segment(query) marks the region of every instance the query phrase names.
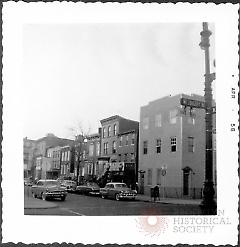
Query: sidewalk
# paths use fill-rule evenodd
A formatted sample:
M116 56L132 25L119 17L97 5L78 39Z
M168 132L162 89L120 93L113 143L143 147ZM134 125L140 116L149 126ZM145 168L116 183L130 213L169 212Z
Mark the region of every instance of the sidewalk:
M201 199L186 199L170 198L160 198L160 200L157 199L156 202L157 203L171 204L186 205L199 205L201 203ZM147 195L138 194L136 198L136 200L138 200L146 202L154 202L153 198Z
M24 209L39 209L54 208L58 207L58 205L54 203L46 201L43 201L43 200L30 197L25 196L24 199Z

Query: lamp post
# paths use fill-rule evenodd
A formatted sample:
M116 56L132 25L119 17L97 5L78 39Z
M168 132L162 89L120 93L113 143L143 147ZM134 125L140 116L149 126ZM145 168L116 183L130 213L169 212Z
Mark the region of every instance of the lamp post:
M210 30L208 30L208 23L203 21L203 31L200 32L201 38L200 47L204 50L205 54L205 87L204 91L205 91L204 97L205 101L205 129L206 127L205 133L206 139L205 162L205 179L203 193L203 199L200 205L203 214L211 215L212 214L216 214L216 210L217 206L214 197L215 192L213 185L213 161L212 138L212 130L213 132L212 119L213 110L212 103L212 85L211 87L212 82L215 78L215 73L211 74L210 72L209 49L210 44L209 42L209 38L212 34Z

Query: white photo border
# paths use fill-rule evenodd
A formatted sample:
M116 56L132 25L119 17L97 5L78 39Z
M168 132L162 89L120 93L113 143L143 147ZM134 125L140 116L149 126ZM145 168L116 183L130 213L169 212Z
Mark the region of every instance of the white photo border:
M231 4L179 3L175 4L171 3L162 4L152 3L145 4L139 3L80 3L62 2L44 3L4 2L3 7L3 103L2 184L3 198L2 231L3 243L9 242L37 243L49 243L58 242L92 244L96 243L105 244L111 243L124 244L128 243L135 244L206 244L223 245L227 244L236 245L238 238L238 186L239 182L238 173L238 103L237 98L231 98L231 91L233 87L238 96L238 5ZM166 22L202 22L205 21L215 23L216 36L216 59L217 63L216 72L217 78L216 82L217 134L217 169L218 193L217 202L219 213L218 217L223 217L228 224L216 224L211 234L201 233L177 233L173 231L175 216L165 216L168 221L168 228L164 233L158 236L147 236L140 231L136 224L137 216L92 217L41 216L24 216L23 179L22 162L23 158L22 145L22 128L24 123L21 112L21 97L24 90L21 86L21 53L22 25L28 23L94 23L98 22L107 23L130 23L135 22L139 23ZM63 225L76 227L69 232ZM181 216L181 218L190 218L195 216ZM235 131L230 131L234 123Z

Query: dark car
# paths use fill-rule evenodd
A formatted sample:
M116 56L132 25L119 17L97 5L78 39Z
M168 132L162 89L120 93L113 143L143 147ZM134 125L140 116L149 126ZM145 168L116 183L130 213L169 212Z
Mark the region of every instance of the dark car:
M100 193L100 188L98 184L93 182L88 182L82 185L77 186L76 191L76 192L80 194L91 195L99 195Z
M77 183L75 181L69 180L64 180L61 182L61 186L67 188L65 189L69 192L74 192L76 191Z
M38 197L44 199L42 200L46 200L52 198L59 198L63 201L65 200L67 193L66 189L60 185L59 181L46 179L47 180L39 180L36 184L32 186L32 194L34 198Z
M137 191L129 188L127 186L125 183L121 183L115 182L113 183L107 183L105 187L100 189L100 194L102 198L106 198L109 197L113 198L118 201L121 199L130 199L134 200L137 194Z

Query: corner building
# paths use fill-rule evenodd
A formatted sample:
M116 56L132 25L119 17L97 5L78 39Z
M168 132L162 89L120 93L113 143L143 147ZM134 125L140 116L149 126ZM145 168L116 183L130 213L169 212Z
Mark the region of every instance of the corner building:
M184 197L191 198L201 198L205 175L205 110L200 108L184 108L180 102L181 98L185 98L193 100L204 101L204 97L192 94L192 95L179 94L179 95L166 97L150 102L148 105L141 107L140 114L139 154L139 186L141 191L149 196L151 188L159 184L161 197L169 197L180 198ZM215 163L213 168L216 169ZM215 119L213 123L215 126ZM212 116L215 118L215 114Z

